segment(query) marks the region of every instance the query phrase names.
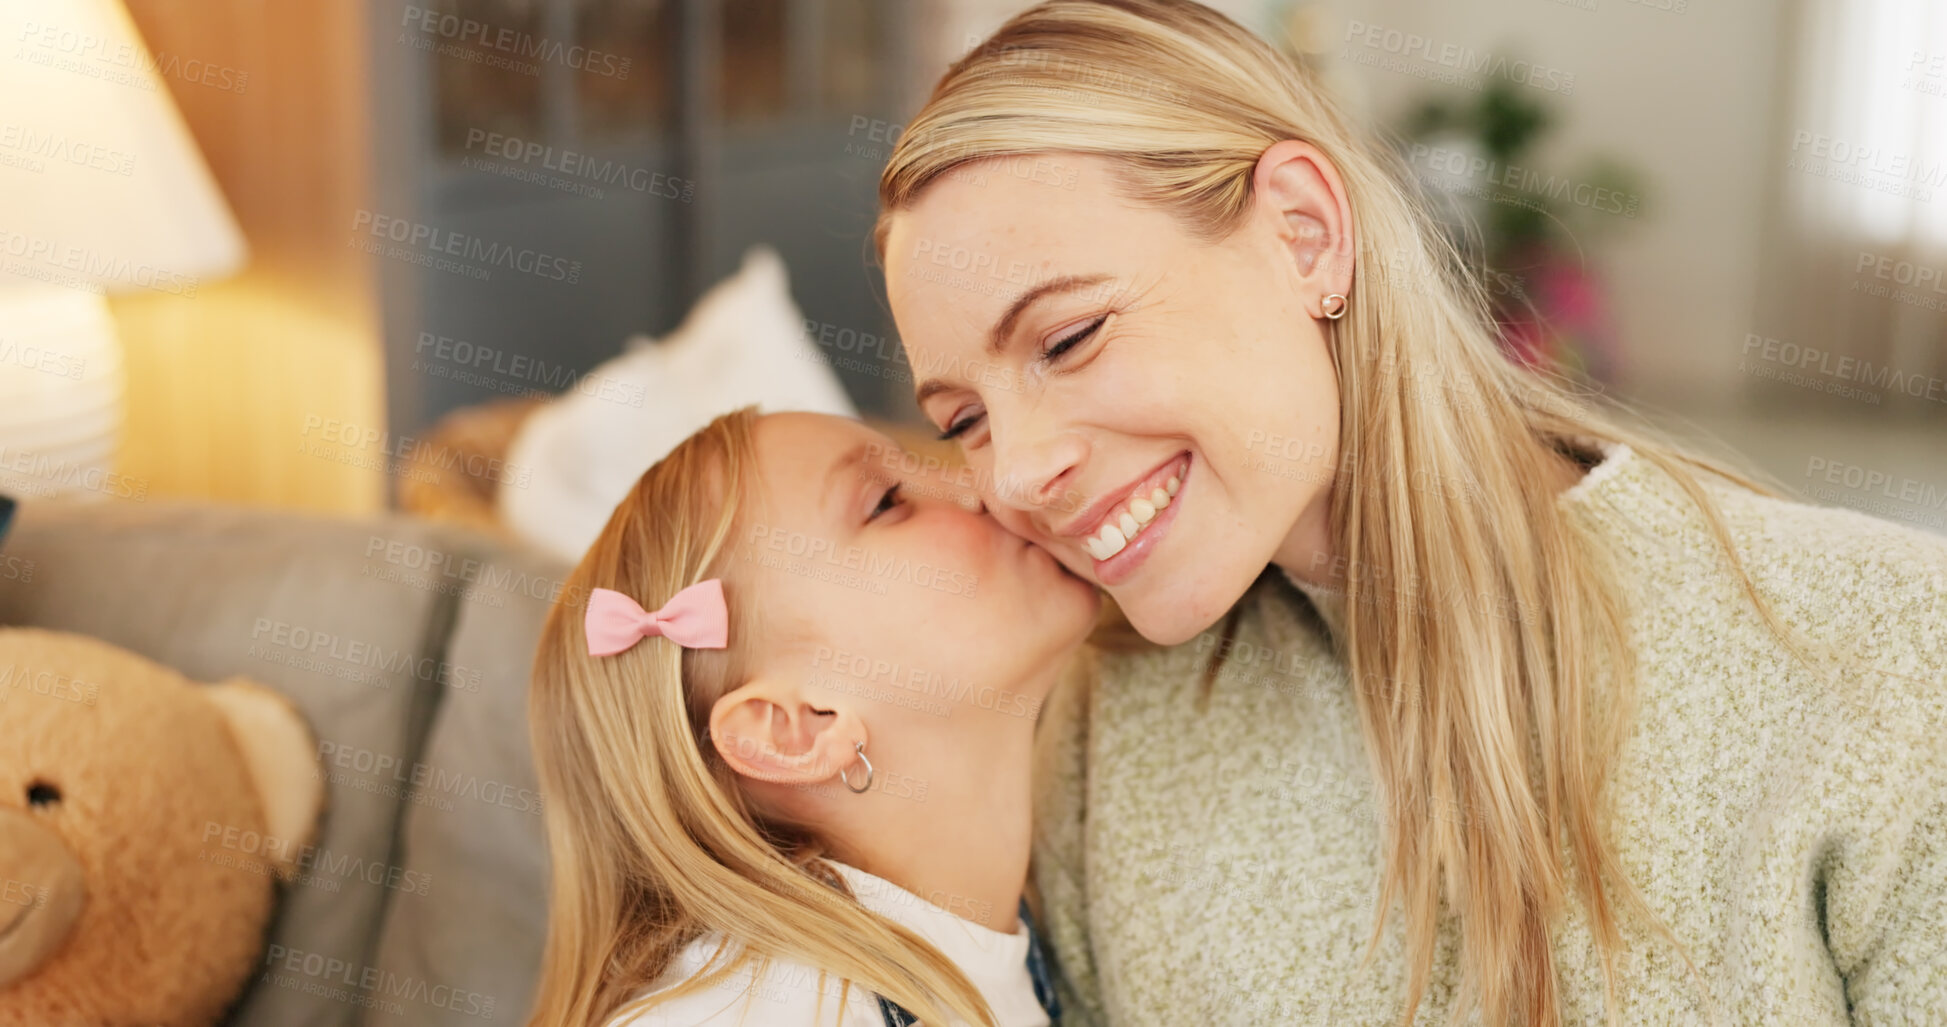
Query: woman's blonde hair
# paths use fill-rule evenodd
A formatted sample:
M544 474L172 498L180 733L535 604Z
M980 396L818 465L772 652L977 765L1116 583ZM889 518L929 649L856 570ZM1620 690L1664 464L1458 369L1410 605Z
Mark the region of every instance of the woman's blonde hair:
M1410 976L1403 1022L1411 1022L1428 987L1443 898L1463 925L1461 1010L1476 1001L1489 1023L1555 1024L1562 1018L1550 926L1571 893L1580 899L1603 959L1609 1014L1614 1017L1620 905L1643 914L1661 937L1674 940L1624 875L1605 827L1604 786L1631 723L1632 648L1604 553L1556 508L1562 456L1589 456L1593 443L1621 443L1672 477L1699 507L1748 595L1781 638L1786 630L1745 573L1700 475L1715 475L1770 495L1774 491L1723 463L1687 454L1601 409L1569 384L1514 364L1501 353L1482 280L1437 226L1394 149L1362 137L1314 76L1215 11L1181 0L1051 0L1018 15L949 69L898 140L880 181L879 251L890 220L936 180L969 161L1066 152L1107 159L1124 194L1172 212L1199 238L1221 240L1248 216L1255 163L1274 142L1295 138L1316 146L1338 170L1350 203L1356 245L1349 313L1328 327L1341 404L1340 458L1332 504L1335 556L1348 567L1343 648L1354 682L1370 760L1384 801L1426 828L1390 832L1369 961L1395 899L1405 907Z
M551 868L548 932L532 1025L600 1025L620 1012L650 1008L659 999L724 985L744 967L762 974L767 959L794 958L900 1004L927 1023L944 1023L949 1012L972 1024L994 1023L983 998L956 965L911 931L861 907L818 862L828 849L809 829L758 809L707 736L712 702L747 679L764 613L756 598L736 580L735 542L746 504L759 488L752 435L756 414L747 409L718 418L642 475L570 576L547 615L535 660L529 704L532 745L544 796ZM595 587L618 590L652 609L687 585L720 577L731 614L729 649L685 649L652 637L615 656L589 656L583 625L587 597ZM630 997L659 979L688 943L713 931L736 943L678 989L632 1005Z

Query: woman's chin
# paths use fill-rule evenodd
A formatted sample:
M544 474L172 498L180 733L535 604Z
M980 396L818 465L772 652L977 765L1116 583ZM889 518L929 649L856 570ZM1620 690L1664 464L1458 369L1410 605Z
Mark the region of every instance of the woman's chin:
M1182 644L1196 637L1211 625L1178 620L1163 624L1146 625L1131 618L1131 624L1144 639L1154 644L1165 647L1171 647Z
M1178 592L1174 595L1162 594L1126 598L1115 596L1122 612L1132 628L1146 640L1160 646L1175 646L1195 638L1212 627L1231 604L1213 605L1193 600L1185 602ZM1198 610L1215 610L1215 614L1199 615Z

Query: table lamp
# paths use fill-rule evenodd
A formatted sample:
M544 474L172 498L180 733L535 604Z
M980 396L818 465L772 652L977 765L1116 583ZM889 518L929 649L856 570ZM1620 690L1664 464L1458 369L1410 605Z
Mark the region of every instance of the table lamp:
M205 282L235 270L245 259L245 242L160 76L195 62L152 58L119 0L65 0L57 4L0 4L0 491L22 496L129 494L113 472L124 419L124 365L105 295L111 291L150 290L192 297Z

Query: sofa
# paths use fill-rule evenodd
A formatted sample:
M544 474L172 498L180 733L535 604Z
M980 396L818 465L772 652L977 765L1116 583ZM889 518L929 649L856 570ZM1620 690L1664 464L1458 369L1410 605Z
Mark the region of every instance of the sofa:
M318 838L297 880L284 888L257 973L224 1022L239 1027L343 1027L525 1023L545 932L546 846L525 718L526 683L543 615L571 568L516 542L468 528L393 514L357 520L179 501L27 498L0 550L0 623L74 631L105 639L208 682L241 673L291 697L313 728L328 796Z

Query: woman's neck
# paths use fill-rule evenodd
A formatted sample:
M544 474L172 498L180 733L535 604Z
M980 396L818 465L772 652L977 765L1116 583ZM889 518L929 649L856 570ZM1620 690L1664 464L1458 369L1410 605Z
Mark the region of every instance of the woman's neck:
M1311 584L1332 588L1337 588L1350 571L1335 558L1330 525L1330 512L1333 489L1327 488L1313 499L1273 556L1272 563L1292 576Z
M1335 554L1330 521L1332 489L1322 491L1304 511L1271 560L1274 565L1307 584L1332 589L1342 588L1348 575L1374 570L1350 566L1350 559ZM1564 454L1552 453L1548 456L1544 485L1558 495L1580 481L1590 468L1581 462Z

